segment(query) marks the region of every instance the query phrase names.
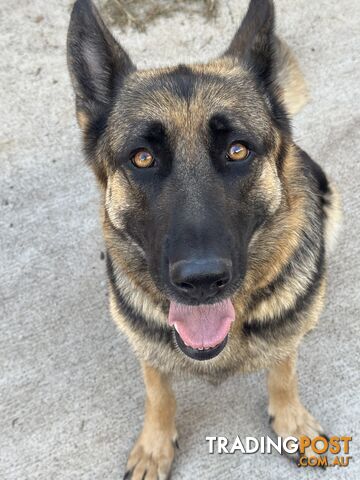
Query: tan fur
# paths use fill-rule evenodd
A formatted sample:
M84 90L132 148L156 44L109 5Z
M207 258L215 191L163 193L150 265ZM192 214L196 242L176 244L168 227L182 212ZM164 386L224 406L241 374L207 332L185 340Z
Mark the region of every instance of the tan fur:
M274 214L280 206L282 198L282 189L280 180L277 173L276 167L273 161L268 161L264 163L262 172L258 182L259 188L264 196L268 200L268 204L270 208L270 213Z
M177 434L175 424L175 415L176 405L175 398L171 389L167 376L161 373L157 370L142 362L145 387L146 387L146 400L144 426L142 431L130 454L127 464L127 470L133 472L132 477L133 480L142 480L146 474L146 480L156 480L161 479L165 480L169 475L174 455L174 446L177 439Z
M306 222L305 210L307 202L307 193L296 180L298 173L299 166L294 146L289 152L284 163L284 171L283 176L285 180L285 185L282 206L274 217L272 223L267 226L265 231L255 237L249 249L250 255L253 250L256 254L252 262L253 268L248 272L244 289L247 295L250 289L264 287L276 277L298 246L300 238L300 233Z
M108 177L105 199L105 208L109 216L110 221L116 228L121 229L123 226L121 219L122 218L121 213L129 208L130 204L129 197L129 185L124 176L120 171L116 171Z
M81 110L78 110L76 113L77 121L79 126L82 131L86 131L89 125L89 119L85 112Z
M298 62L289 46L283 40L277 39L278 55L278 82L282 90L283 100L289 114L292 116L296 114L305 106L309 99L309 92L303 75L300 69Z
M341 198L340 194L336 185L333 181L329 181L329 187L330 193L326 196L326 200L329 204L325 205L325 210L327 217L327 221L325 231L325 238L327 253L332 253L335 247L339 232L342 220L342 209Z
M268 377L268 382L269 404L268 410L270 417L272 427L276 434L284 438L292 436L298 439L304 435L313 438L323 434L323 429L310 413L303 406L299 397L297 382L296 365L296 355L295 353L269 370ZM310 448L305 452L308 457L314 455Z

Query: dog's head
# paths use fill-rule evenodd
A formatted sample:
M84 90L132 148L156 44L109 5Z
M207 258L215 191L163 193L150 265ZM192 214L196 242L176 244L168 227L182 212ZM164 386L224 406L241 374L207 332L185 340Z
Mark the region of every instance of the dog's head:
M248 11L229 48L220 58L205 65L179 66L154 70L138 71L123 48L115 41L90 1L78 0L73 10L68 37L68 63L76 95L77 118L84 135L86 155L105 191L105 217L116 233L112 236L124 253L123 261L133 273L154 286L159 294L170 301L169 321L176 326L178 342L184 351L195 358L210 358L221 350L234 317L234 311L230 298L241 286L247 271L249 245L256 231L275 214L282 200L281 169L289 138L289 121L283 105L278 82L277 40L274 34L274 14L272 1L252 0Z

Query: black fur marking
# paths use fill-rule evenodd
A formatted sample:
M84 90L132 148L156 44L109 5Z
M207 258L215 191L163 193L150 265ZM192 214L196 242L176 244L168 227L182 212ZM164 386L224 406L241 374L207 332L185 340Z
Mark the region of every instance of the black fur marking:
M132 472L133 471L130 470L126 471L124 475L123 480L129 480L131 478Z
M291 139L292 129L291 120L289 115L282 100L281 100L277 85L276 80L268 81L265 85L263 80L259 76L254 75L255 83L260 95L267 98L270 104L269 112L276 126L284 136Z
M173 86L172 92L180 98L186 100L188 103L193 95L196 81L196 76L189 68L184 65L179 65L173 72L166 75L166 78L170 80Z
M218 112L211 117L209 121L210 145L210 154L214 151L218 152L227 148L232 141L242 141L249 149L254 151L259 155L263 155L272 148L273 143L271 138L262 140L249 129L245 129L244 126L240 129L235 126L229 117L229 113ZM236 112L232 115L236 118Z
M123 167L123 173L128 177L129 185L133 177L139 184L147 185L155 196L160 182L154 180L154 173L156 173L158 181L171 173L174 155L172 146L165 128L161 122L155 121L142 121L135 127L132 132L128 135L126 145L117 152L112 155L112 164L113 168ZM146 148L154 155L155 159L154 165L150 168L146 169L140 169L134 166L131 159L138 149Z
M292 131L290 118L282 101L278 97L276 90L270 85L267 90L271 106L271 110L273 118L277 126L282 133L287 136L290 137Z
M166 73L162 73L157 76L151 77L147 83L143 83L141 88L143 94L164 90L169 92L176 97L189 103L192 97L196 91L196 87L202 84L217 85L222 84L228 80L226 76L216 75L216 74L196 72L183 65L181 65Z
M105 109L102 113L97 116L89 118L89 125L85 133L85 137L84 148L88 158L92 158L91 157L95 150L97 143L99 139L104 133L107 127L108 113L108 109Z
M329 185L327 177L320 165L315 162L304 150L300 150L300 158L302 162L304 168L303 169L305 174L307 178L309 178L313 180L324 201L325 201L324 196L329 193Z
M166 137L166 131L164 126L161 122L157 121L152 121L154 122L150 122L146 125L146 129L144 132L142 136L145 139L150 143L160 143L160 144L164 143L164 141Z
M288 151L288 145L289 147L288 141L283 138L282 136L279 152L276 159L276 164L279 175L281 178L283 171L283 167Z
M286 284L290 276L298 275L297 271L299 264L307 255L307 251L318 251L318 259L316 265L316 269L318 269L321 261L321 245L316 244L317 240L313 239L304 231L302 241L288 263L284 267L276 278L264 288L255 291L249 300L248 304L248 308L251 309L255 307L257 303L268 298L279 288ZM304 269L307 266L302 265Z
M282 312L281 314L269 320L253 320L250 322L245 322L243 326L243 331L246 336L249 336L253 334L265 337L271 337L276 338L283 333L289 333L288 328L292 328L295 323L295 325L301 320L297 315L303 312L311 305L312 301L318 290L325 269L324 246L322 245L318 259L317 265L317 269L311 280L311 282L305 292L297 298L295 306Z
M106 263L107 261L107 270L109 281L115 296L117 307L123 314L125 319L130 323L132 327L146 337L150 338L155 342L167 343L173 350L175 348L172 339L172 332L170 327L166 328L166 326L163 328L154 324L149 323L141 314L136 311L126 298L122 294L117 285L112 260L109 254L107 254Z

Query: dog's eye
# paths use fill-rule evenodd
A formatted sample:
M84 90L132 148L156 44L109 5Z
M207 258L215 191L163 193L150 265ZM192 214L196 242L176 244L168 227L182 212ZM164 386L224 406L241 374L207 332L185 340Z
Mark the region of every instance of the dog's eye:
M227 156L229 160L234 161L241 161L245 160L249 157L250 153L249 149L246 146L239 142L235 142L230 145L230 146L227 151Z
M142 149L135 153L132 158L132 162L136 167L141 168L148 168L152 166L154 162L154 158L152 154L148 151L144 149Z

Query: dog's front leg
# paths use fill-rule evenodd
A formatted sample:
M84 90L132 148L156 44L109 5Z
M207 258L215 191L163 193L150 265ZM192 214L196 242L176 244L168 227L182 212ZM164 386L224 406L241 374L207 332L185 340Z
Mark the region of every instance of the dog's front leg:
M276 434L284 438L291 436L298 438L303 435L312 438L319 436L325 436L320 425L301 403L298 392L298 384L296 370L296 353L269 370L268 377L269 407L270 422L272 427ZM307 449L304 455L309 456L315 455L310 449Z
M142 364L146 393L145 416L143 429L130 454L127 464L127 471L125 478L135 480L165 480L169 475L174 456L174 450L177 440L177 435L175 421L176 401L167 376L156 369L143 362Z

